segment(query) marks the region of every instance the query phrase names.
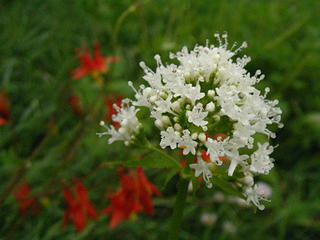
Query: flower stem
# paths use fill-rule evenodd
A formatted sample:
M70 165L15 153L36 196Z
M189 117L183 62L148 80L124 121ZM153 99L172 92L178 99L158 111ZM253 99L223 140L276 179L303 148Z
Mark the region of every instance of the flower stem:
M172 240L178 240L179 238L179 232L182 221L184 206L186 201L188 186L188 180L184 179L181 176L180 178L177 185L178 189L178 193L177 194L172 217L170 221L169 238L167 239Z

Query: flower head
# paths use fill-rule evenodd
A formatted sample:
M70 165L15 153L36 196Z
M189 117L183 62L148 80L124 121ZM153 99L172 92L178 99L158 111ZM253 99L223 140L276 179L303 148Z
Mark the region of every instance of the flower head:
M273 147L268 144L270 143L267 142L263 144L258 143L258 148L251 156L251 161L250 169L252 172L264 174L268 174L271 169L274 167L273 160L269 155L273 152Z
M254 176L258 174L268 174L273 166L273 159L269 157L273 149L268 142L270 138L274 138L275 134L269 129L269 125L277 125L281 127L281 110L277 105L279 100L270 100L266 98L270 89L266 88L263 93L254 86L265 78L259 69L254 74L250 74L245 68L246 64L251 60L249 56L236 57L241 49L248 47L245 42L238 48L234 45L229 49L226 33L221 36L217 34L218 45L197 45L191 50L185 47L180 51L170 54L170 58L175 60L175 63L163 64L159 55L154 56L157 66L155 70L150 69L144 62L139 63L144 72L143 80L147 83L140 85L138 90L129 82L135 93L135 98L131 104L137 108L147 107L156 127L160 130L159 143L160 147L174 149L178 147L183 149L183 155L191 155L197 159L197 163L190 164L190 168L195 170L195 177L202 176L208 187L211 187L216 175L212 171L224 171L225 177L234 175L233 186L237 187L250 202L257 203L259 199L248 192L254 182ZM240 179L251 175L252 179L249 185ZM265 142L258 142L258 135L264 135Z

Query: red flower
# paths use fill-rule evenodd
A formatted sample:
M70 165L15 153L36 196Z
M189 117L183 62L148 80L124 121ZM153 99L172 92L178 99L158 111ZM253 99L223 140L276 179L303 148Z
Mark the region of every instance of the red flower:
M121 188L111 195L107 196L110 200L110 205L101 212L105 214L111 215L111 219L109 225L110 228L115 228L118 224L124 220L128 219L132 214L137 213L143 211L149 215L153 215L152 195L156 194L158 196L162 195L157 188L147 179L143 172L142 168L137 168L135 172L130 172L127 176L121 168L118 171L120 175L121 184Z
M72 221L77 231L79 232L83 231L86 226L88 218L97 219L98 216L90 200L89 199L87 190L81 180L77 180L71 190L67 188L63 190L64 197L68 205L68 207L65 211L63 226L65 226L69 219Z
M9 121L10 117L10 104L6 93L2 92L1 94L0 92L0 126L4 125Z
M114 126L116 127L120 127L120 126L119 122L112 121L112 116L115 114L117 114L117 110L115 109L114 104L120 108L121 107L122 97L123 96L117 96L113 98L107 98L105 99L105 103L107 107L107 112L104 117L105 121L111 121Z
M108 70L108 66L106 63L118 62L119 61L119 57L105 57L101 56L100 45L97 41L94 45L94 52L92 56L89 51L86 49L82 50L78 50L78 55L81 62L81 66L80 66L73 71L72 76L73 79L79 79L89 74L95 76L105 72Z
M38 203L35 197L32 196L31 192L32 192L30 187L28 183L23 183L15 189L14 194L16 200L19 207L19 211L23 214L25 214L29 211L30 211L34 214L38 214L40 211Z
M74 114L79 116L83 114L83 108L79 98L75 95L71 95L69 98L69 103L74 113Z

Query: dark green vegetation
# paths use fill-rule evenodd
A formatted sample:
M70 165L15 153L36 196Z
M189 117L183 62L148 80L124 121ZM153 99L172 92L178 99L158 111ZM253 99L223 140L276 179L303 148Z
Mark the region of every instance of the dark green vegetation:
M155 213L153 217L141 215L134 221L125 222L114 230L108 230L108 217L101 217L98 222L91 222L81 234L76 233L71 223L62 230L61 225L65 205L61 193L60 181L69 182L76 177L82 178L89 190L91 199L99 210L108 205L104 195L107 189L117 185L118 177L113 168L101 168L103 162L133 159L138 153L124 151L122 144L107 145L105 139L100 139L94 134L100 130L98 123L105 112L105 106L94 98L95 90L90 81L76 82L69 76L78 63L73 50L85 44L90 45L97 40L101 42L103 55L121 56L121 61L111 66L104 89L105 94L120 94L130 97L131 91L126 82L130 80L138 84L141 79L142 71L137 64L142 60L154 66L153 55L158 53L165 59L169 51L177 51L184 45L191 47L197 43L204 44L207 38L213 40L213 33L225 31L229 32L229 41L248 41L249 48L242 52L252 57L252 62L247 66L250 72L260 68L266 76L260 87L270 86L271 90L270 97L279 99L283 112L284 128L280 130L274 143L279 145L273 156L276 160L276 166L264 180L273 187L272 203L266 205L266 210L254 213L251 209L242 208L230 203L212 203L213 190L205 190L187 199L181 239L189 240L204 239L262 239L320 239L320 67L320 3L316 0L292 1L252 0L147 1L77 0L37 0L17 1L0 1L0 66L1 90L7 91L11 104L11 119L9 124L0 128L0 196L14 179L19 168L18 178L27 179L42 203L42 210L39 215L25 217L19 214L14 198L10 195L0 206L0 239L50 240L55 239L126 239L165 239L167 235L166 221L171 213L170 208L173 204L174 179L163 192L164 197L155 201ZM81 117L74 116L68 104L68 98L73 91L87 91L87 114ZM200 215L205 212L215 212L218 216L217 223L210 228L200 223ZM160 189L163 182L162 171L150 170L147 174ZM227 219L237 227L237 233L231 237L221 226Z

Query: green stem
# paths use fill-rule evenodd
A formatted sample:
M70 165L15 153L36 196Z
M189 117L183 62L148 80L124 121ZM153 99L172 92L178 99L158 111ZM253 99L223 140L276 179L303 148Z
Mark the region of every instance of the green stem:
M143 5L143 2L135 2L126 9L118 18L116 22L112 36L112 45L114 53L115 53L117 44L118 37L119 31L121 27L123 22L130 14L134 12L140 7Z
M172 217L170 221L169 238L167 239L172 240L178 240L179 238L179 231L181 226L183 214L184 207L186 200L189 181L180 177L177 187L178 187L178 191L173 211L173 213Z

